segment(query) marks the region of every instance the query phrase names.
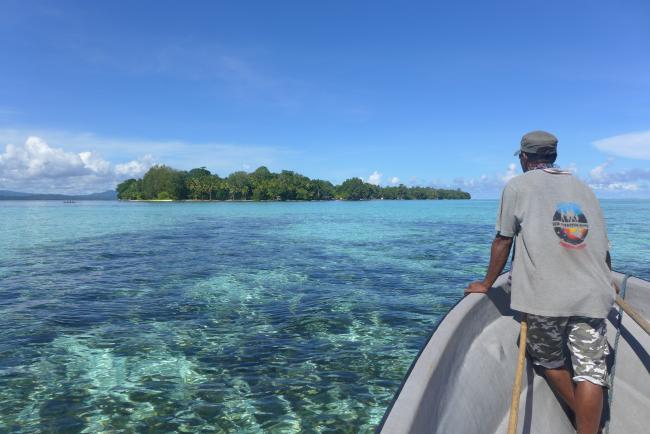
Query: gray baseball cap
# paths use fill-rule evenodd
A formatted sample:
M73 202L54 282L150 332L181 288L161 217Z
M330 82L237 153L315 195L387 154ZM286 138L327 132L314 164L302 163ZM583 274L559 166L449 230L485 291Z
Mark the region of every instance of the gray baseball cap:
M558 140L554 135L544 131L532 131L524 135L521 140L520 149L516 151L514 155L517 156L522 152L538 154L557 154L557 146Z

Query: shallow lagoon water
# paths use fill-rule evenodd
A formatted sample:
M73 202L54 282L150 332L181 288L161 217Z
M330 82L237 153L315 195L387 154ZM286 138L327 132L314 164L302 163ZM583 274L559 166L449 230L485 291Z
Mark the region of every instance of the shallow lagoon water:
M461 298L464 284L484 274L498 201L399 201L295 203L232 203L0 202L0 431L103 432L372 432L412 361L435 323ZM602 201L611 238L614 269L650 279L650 201Z

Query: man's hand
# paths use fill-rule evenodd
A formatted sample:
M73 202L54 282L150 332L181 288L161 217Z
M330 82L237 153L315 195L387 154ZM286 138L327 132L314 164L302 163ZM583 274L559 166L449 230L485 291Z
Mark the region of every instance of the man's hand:
M498 277L506 264L513 241L513 237L507 237L497 234L492 243L490 260L485 279L482 281L477 281L470 283L468 287L465 289L465 293L487 293Z
M471 283L470 283L466 289L465 290L465 294L472 293L487 293L489 289L482 281L475 281Z

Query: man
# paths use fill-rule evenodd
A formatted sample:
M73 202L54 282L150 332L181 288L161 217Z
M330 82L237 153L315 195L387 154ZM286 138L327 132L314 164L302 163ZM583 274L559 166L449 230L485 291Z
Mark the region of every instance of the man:
M506 264L514 237L516 252L512 269L511 308L528 314L528 330L527 350L534 364L539 365L549 382L575 413L578 434L598 432L603 404L603 388L608 386L605 358L608 353L605 319L615 300L615 291L612 285L608 243L603 215L597 199L590 188L569 173L552 167L557 155L557 139L552 134L536 130L523 136L518 154L524 174L511 179L503 189L488 270L484 280L471 283L465 291L473 293L487 293ZM573 368L573 378L566 366L563 354L563 346L566 342L570 351Z

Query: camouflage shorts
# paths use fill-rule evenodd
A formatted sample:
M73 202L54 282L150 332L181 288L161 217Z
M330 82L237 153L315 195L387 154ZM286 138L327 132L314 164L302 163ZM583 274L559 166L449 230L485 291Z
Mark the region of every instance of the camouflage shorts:
M606 337L606 324L604 319L581 317L547 317L528 314L527 350L536 365L551 369L564 366L565 360L563 349L563 345L565 338L570 352L574 374L573 381L588 381L595 384L608 387L606 357L610 353Z

